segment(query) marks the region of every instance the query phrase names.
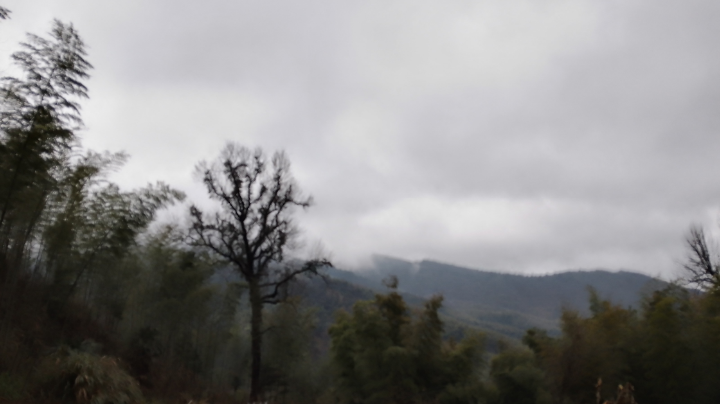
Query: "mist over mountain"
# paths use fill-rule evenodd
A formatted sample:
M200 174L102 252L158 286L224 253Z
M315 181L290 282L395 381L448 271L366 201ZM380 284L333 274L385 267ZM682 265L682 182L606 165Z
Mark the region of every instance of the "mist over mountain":
M372 259L372 265L353 271L331 268L327 274L333 279L376 291L387 290L381 280L394 275L399 281L398 290L412 301L420 301L437 294L444 295L445 315L462 324L512 338L520 338L529 327L540 327L554 333L559 331L559 322L562 309L567 308L588 314L589 287L595 288L599 296L621 306L638 308L644 296L667 285L664 281L641 274L623 271L613 272L604 270L584 271L573 271L541 276L528 276L471 269L427 260L412 262L385 256L375 255Z

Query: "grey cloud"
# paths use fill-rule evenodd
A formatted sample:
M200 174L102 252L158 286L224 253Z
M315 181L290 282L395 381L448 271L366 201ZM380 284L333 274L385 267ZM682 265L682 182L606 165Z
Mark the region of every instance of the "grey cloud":
M299 217L308 237L322 239L340 261L349 262L374 252L415 259L434 258L470 266L519 271L560 270L569 267L613 266L669 275L682 255L682 235L691 221L711 221L720 193L713 174L720 169L720 114L718 26L720 7L711 0L603 2L507 1L260 1L146 1L108 2L70 1L8 2L14 18L0 27L34 30L50 17L32 12L44 5L54 16L74 22L91 46L91 58L96 67L86 110L87 142L95 148L125 149L135 156L120 179L126 186L164 178L201 199L203 190L191 179L192 166L200 159L212 158L226 139L288 151L302 188L314 195L318 205Z

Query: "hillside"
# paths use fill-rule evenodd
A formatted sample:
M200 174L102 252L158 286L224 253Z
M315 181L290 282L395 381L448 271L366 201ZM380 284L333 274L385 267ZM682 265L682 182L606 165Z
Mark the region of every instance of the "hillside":
M666 283L641 274L628 272L590 271L575 271L543 276L525 276L476 270L426 260L416 263L383 256L373 256L373 266L355 271L330 269L328 273L332 279L344 281L359 287L380 291L385 290L381 280L392 275L398 278L400 292L410 297L409 301L427 298L435 294L442 294L445 298L445 314L461 323L514 338L520 338L528 328L537 327L546 329L553 333L558 331L558 322L562 308L569 308L587 314L588 287L593 287L601 297L625 307L638 307L643 295L663 287Z

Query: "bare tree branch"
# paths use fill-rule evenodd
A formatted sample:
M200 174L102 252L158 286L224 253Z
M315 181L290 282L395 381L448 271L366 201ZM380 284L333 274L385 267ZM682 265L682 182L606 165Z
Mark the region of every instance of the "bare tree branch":
M331 264L327 259L321 258L301 263L285 263L285 251L292 247L299 232L292 219L293 207L308 208L312 203L312 199L301 195L290 172L290 163L284 152L275 153L268 164L262 150L257 149L253 152L246 148L230 143L223 150L219 159L211 164L202 162L195 168L207 189L209 196L220 203L222 210L211 216L207 216L194 205L190 211L193 222L190 232L190 242L206 249L234 266L248 284L251 313L251 401L258 401L260 386L261 341L264 332L262 328L262 309L264 305L280 303L287 297L287 288L294 279L302 275L318 275L318 270Z
M689 251L686 263L683 265L690 275L688 282L694 284L703 289L708 289L715 286L720 286L720 280L718 277L718 265L715 259L711 255L706 236L702 227L698 226L692 226L686 239L686 245Z
M307 274L318 275L318 270L332 265L328 260L324 259L305 261L302 266L298 268L288 268L276 279L265 283L261 283L260 286L264 288L271 288L271 291L261 296L263 303L272 304L276 304L282 301L284 296L280 296L280 291L284 288L294 279L300 275Z

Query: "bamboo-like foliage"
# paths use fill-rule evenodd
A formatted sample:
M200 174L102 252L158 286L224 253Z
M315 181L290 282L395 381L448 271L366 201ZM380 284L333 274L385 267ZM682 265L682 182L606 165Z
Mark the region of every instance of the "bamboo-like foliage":
M698 296L675 284L646 297L642 309L638 311L613 305L591 293L591 316L585 317L573 312L566 311L562 320L562 335L554 339L534 329L526 335L525 342L533 349L540 367L545 373L549 389L556 402L578 403L595 401L597 397L611 397L616 394L615 387L629 383L635 388L633 395L641 403L714 403L720 399L720 393L715 382L720 375L720 340L717 336L720 310L720 295L713 292ZM604 382L600 385L595 384L599 376ZM594 398L592 386L598 386ZM626 388L623 397L630 394Z
M50 195L56 190L60 168L67 164L70 151L77 139L74 130L83 125L80 116L78 99L87 98L87 90L82 81L88 77L87 71L92 67L85 59L84 43L72 26L55 21L49 39L30 34L27 42L22 44L23 50L15 53L12 58L25 74L23 78L3 77L0 89L1 104L0 113L0 257L5 271L20 264L23 253Z
M343 403L351 403L482 402L486 397L484 385L481 380L483 345L483 339L478 335L470 335L458 343L447 343L442 340L443 326L437 314L443 299L438 296L429 300L414 319L400 294L392 290L387 295L377 294L375 300L356 303L351 314L340 310L336 322L329 331L332 339L331 357L336 371L336 398ZM388 286L395 287L397 282L391 282Z
M57 191L63 167L68 166L70 153L77 140L74 131L82 125L79 113L79 99L87 98L87 90L82 81L88 77L88 70L92 67L85 59L84 44L74 27L55 20L48 39L30 34L21 51L14 53L11 58L24 74L21 78L5 77L0 80L0 292L0 303L5 309L5 315L0 320L0 342L7 333L8 316L12 313L15 302L17 283L21 273L29 267L29 255L38 245L40 231L49 201Z

